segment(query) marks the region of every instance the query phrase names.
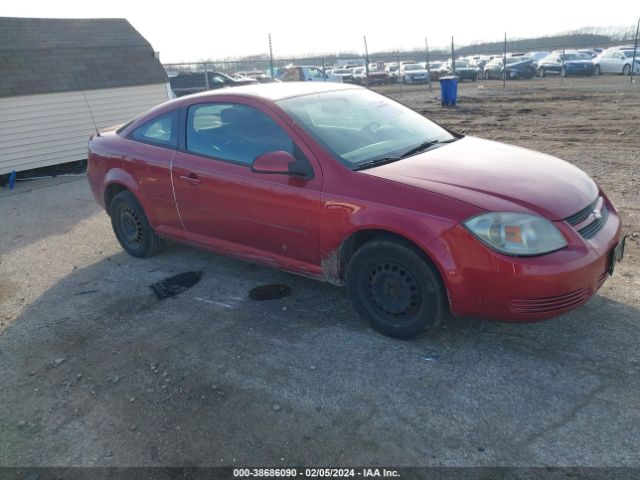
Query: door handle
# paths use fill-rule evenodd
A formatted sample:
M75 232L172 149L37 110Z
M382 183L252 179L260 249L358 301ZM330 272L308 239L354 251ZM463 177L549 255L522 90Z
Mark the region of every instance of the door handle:
M192 172L187 175L181 175L180 178L188 183L192 186L196 186L201 183L201 181L197 175L198 174L196 174Z

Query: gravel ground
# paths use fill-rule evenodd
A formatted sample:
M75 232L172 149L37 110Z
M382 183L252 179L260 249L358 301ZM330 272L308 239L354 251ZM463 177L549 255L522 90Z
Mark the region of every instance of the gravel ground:
M640 85L626 85L620 77L512 82L504 92L497 81L461 85L458 109L441 109L437 89L388 87L383 90L453 129L541 150L573 162L597 179L621 211L626 232L636 234L615 274L588 304L560 318L530 325L504 324L476 318L452 319L438 333L405 343L378 335L358 319L343 289L188 247L174 245L158 257L141 261L125 255L113 237L108 217L94 203L84 176L19 183L14 191L0 190L0 466L178 466L182 465L287 466L295 465L640 466L637 443L640 436L640 357L637 346L640 335L640 238L640 139ZM185 270L204 270L204 278L190 290L173 298L158 302L148 287L152 282ZM259 302L247 298L251 287L274 283L288 284L293 293L284 299Z

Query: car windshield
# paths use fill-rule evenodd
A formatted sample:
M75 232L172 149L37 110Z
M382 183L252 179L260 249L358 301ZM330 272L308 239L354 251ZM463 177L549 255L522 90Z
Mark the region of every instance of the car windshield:
M589 60L592 58L591 57L585 54L579 53L573 53L569 54L565 54L564 57L564 61L585 60Z
M455 64L456 68L467 68L469 65L467 61L463 61L457 60L459 61L455 61Z
M284 99L277 102L279 106L344 165L353 170L363 164L384 159L398 159L409 151L428 142L440 143L457 139L443 128L416 112L386 97L366 89L350 89L307 95Z
M514 64L523 62L528 60L527 58L521 57L509 57L511 58L507 58L507 64Z
M413 70L420 70L422 67L420 65L416 64L409 64L404 66L404 70L408 71Z

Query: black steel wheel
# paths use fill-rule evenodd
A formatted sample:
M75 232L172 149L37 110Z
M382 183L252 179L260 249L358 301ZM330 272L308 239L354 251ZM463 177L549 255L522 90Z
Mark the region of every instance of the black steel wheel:
M631 69L630 65L624 65L622 72L623 75L630 75Z
M442 321L446 307L443 285L437 270L422 252L409 243L393 237L386 237L366 244L356 251L349 264L347 274L347 286L355 308L361 316L370 322L374 329L386 335L398 338L411 338L427 330L436 328Z
M165 245L166 241L160 237L153 231L143 210L136 198L130 191L124 191L117 194L112 200L109 206L109 212L113 229L117 239L125 251L132 256L142 258L152 256L158 253Z

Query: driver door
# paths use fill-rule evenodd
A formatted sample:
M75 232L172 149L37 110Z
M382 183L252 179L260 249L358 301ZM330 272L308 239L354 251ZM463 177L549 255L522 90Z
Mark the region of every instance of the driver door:
M320 260L319 256L320 198L322 179L321 171L313 154L296 136L295 131L279 119L255 106L236 102L199 103L188 106L181 116L182 127L181 146L173 161L172 175L178 209L185 229L193 242L246 257L281 264L293 261L301 269L319 271ZM313 178L253 173L250 168L252 161L261 154L280 150L288 151L301 162L308 162L314 173Z

